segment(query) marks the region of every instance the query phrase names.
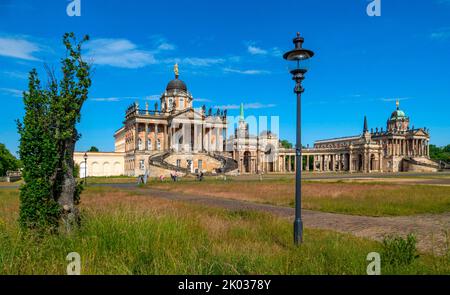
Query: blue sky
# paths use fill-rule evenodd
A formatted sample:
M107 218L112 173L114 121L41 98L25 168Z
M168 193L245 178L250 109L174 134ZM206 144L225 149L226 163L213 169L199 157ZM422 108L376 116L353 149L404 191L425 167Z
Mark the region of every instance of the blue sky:
M385 127L386 120L395 107L395 99L399 99L403 110L411 117L412 126L431 128L431 143L441 145L450 144L450 70L450 0L381 0L381 17L369 17L366 13L367 0L327 1L199 1L81 0L81 17L70 17L65 13L69 1L0 0L0 142L5 143L10 150L17 152L18 137L14 120L23 117L23 106L20 93L27 85L27 72L35 66L45 82L43 65L47 64L57 69L63 52L61 37L64 32L73 31L79 36L89 34L92 40L85 46L85 56L93 62L93 84L89 98L82 110L82 121L79 126L82 137L77 145L79 151L94 145L105 151L113 150L113 132L121 126L126 106L138 99L143 105L147 100L151 107L173 77L173 62L179 62L180 77L198 100L194 105L198 107L202 105L228 107L231 115L238 115L238 105L242 102L246 104L246 115L280 116L280 136L293 142L295 138L295 98L292 90L294 85L281 54L292 47L292 39L298 30L305 38L304 47L316 51L304 84L306 91L302 98L303 144L312 144L316 139L360 134L364 115L368 116L369 128Z

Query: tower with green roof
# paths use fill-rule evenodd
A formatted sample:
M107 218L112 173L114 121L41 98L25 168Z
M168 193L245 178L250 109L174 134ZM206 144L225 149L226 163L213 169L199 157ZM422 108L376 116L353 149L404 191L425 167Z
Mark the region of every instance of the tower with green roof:
M404 111L400 109L400 103L398 99L396 102L396 109L391 115L387 122L387 129L389 132L400 131L405 131L409 129L409 117L407 117Z

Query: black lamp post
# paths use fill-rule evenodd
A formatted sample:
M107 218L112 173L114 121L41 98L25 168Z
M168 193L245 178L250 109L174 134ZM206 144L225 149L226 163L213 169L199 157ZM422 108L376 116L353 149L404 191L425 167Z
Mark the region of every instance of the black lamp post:
M86 187L87 183L87 160L88 156L86 151L83 157L85 161L84 163L85 163L84 167L85 171L84 178L84 183Z
M301 213L301 181L302 161L301 128L301 93L305 92L301 84L305 77L304 76L307 71L307 60L314 55L313 51L302 48L304 40L298 32L297 35L293 40L295 47L293 50L286 52L283 56L284 60L295 62L295 66L288 71L293 75L293 79L296 83L294 90L294 92L297 96L296 143L296 176L295 199L295 209L294 232L294 241L295 245L302 243L303 237L303 225Z

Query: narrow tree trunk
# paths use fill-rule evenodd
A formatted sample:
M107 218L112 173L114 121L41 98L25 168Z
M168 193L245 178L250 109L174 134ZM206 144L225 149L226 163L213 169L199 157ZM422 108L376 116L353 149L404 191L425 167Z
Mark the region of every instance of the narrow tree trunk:
M62 213L61 217L64 227L67 232L71 232L73 228L79 224L79 211L75 204L74 198L76 189L76 182L74 178L73 172L74 164L73 160L74 144L73 142L66 142L66 155L63 161L64 172L63 173L63 180L60 197L59 196L58 202L62 209Z

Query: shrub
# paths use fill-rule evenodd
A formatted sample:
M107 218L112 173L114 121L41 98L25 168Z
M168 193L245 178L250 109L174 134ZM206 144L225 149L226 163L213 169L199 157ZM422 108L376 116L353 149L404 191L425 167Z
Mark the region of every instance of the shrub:
M400 236L395 237L391 236L384 238L382 243L383 245L382 255L382 259L385 263L396 266L403 265L407 265L411 264L414 260L418 258L416 246L416 238L413 234L409 234L406 238L398 237Z

